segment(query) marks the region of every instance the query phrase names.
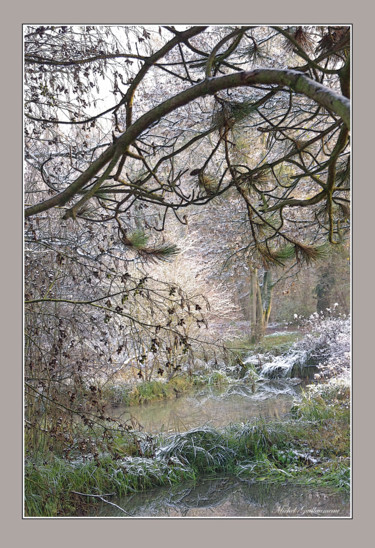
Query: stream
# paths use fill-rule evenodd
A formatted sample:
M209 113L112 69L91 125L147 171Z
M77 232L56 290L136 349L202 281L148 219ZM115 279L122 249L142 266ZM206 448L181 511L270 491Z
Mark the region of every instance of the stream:
M97 517L262 517L350 517L350 496L330 489L296 485L292 483L278 484L263 482L253 482L236 477L202 477L197 483L186 482L175 485L156 488L122 497L108 497L108 502L103 502L95 506L91 515ZM172 400L164 400L135 407L118 407L112 410L114 416L124 419L132 418L147 432L184 432L190 429L205 425L220 427L237 422L251 421L256 419L271 420L278 419L286 416L301 392L303 385L297 379L265 380L257 383L255 389L247 384L239 382L219 387L205 387Z
M329 489L287 484L254 483L232 477L200 478L198 483L187 482L169 487L161 487L114 500L110 499L123 509L102 502L96 511L96 517L189 517L193 518L208 517L348 517L350 513L350 506L349 495L335 492Z
M119 406L111 410L112 416L123 420L132 419L141 426L144 431L152 433L165 432L182 432L201 426L222 427L231 423L244 422L256 419L278 419L286 415L290 410L294 400L302 390L299 381L265 380L257 383L255 387L244 383L236 383L228 385L206 387L170 400L152 402L145 405L131 407Z

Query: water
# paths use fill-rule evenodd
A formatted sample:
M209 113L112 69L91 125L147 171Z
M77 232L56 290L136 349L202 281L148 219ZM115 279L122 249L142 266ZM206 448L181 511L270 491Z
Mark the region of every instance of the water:
M140 425L144 431L152 433L163 432L183 432L200 426L207 425L218 428L233 423L250 421L256 419L277 419L286 415L290 410L301 389L300 385L296 385L289 381L265 381L253 386L242 383L237 383L227 386L205 388L172 400L163 400L136 407L118 407L111 410L111 415L124 421L132 418L135 423Z
M95 508L95 516L102 517L238 517L350 517L350 504L349 495L335 492L326 488L314 488L289 484L269 484L260 482L254 483L233 477L213 478L215 479L200 478L198 483L187 482L174 486L154 489L115 500L111 497L106 498L121 507L119 508L104 502Z
M189 517L193 518L214 517L350 517L350 499L348 494L335 491L330 489L296 485L291 483L273 484L260 481L255 483L242 478L232 477L203 478L196 483L186 482L172 486L160 487L120 498L108 496L106 501L92 507L90 516L103 517ZM112 415L126 420L131 418L147 432L184 432L191 429L206 425L218 428L233 423L252 421L257 419L270 420L282 418L288 414L295 400L300 395L302 384L295 379L281 379L277 380L263 379L254 386L243 381L219 387L207 387L171 400L164 400L137 407L118 407L112 410Z
M297 347L292 347L287 354L272 356L265 354L258 354L250 355L243 363L252 364L258 367L263 378L288 378L298 376L305 378L312 378L313 374L317 371L316 365L306 363L309 357L308 351L303 348Z

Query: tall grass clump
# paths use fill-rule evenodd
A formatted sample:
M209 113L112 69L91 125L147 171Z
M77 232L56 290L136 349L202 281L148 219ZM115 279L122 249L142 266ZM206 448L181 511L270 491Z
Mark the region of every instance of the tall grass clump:
M95 496L114 495L122 496L152 487L170 484L186 480L195 480L195 474L193 470L177 459L172 459L168 462L160 459L136 457L127 457L121 460L115 460L109 456L83 463L71 463L57 457L48 465L42 464L28 463L25 468L25 515L29 517L43 516L47 517L84 514L88 504L95 502Z
M188 464L198 472L202 472L207 473L225 469L233 459L235 455L235 451L230 446L227 438L224 433L208 427L203 427L194 429L184 433L176 434L167 439L167 444L161 447L158 452L158 456L167 460L175 458L184 463Z

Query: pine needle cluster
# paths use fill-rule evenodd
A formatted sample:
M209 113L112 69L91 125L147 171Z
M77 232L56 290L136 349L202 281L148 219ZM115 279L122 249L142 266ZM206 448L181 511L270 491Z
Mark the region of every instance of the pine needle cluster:
M293 242L275 249L272 249L265 245L258 245L257 249L265 266L276 264L282 266L289 260L295 258L297 262L302 263L310 264L313 262L326 258L328 253L328 248L327 244L315 246L303 244L299 242Z
M212 196L216 194L219 184L216 178L203 172L202 169L196 169L190 172L190 176L197 176L197 181L199 188L205 192L208 196Z
M242 101L229 101L221 99L219 102L220 106L214 113L212 119L212 126L219 131L233 129L233 127L251 116L256 109L253 102L248 100Z
M339 49L348 50L350 46L350 28L347 26L337 26L335 27L328 27L328 32L324 34L318 45L316 49L316 53L328 54L334 49L336 53Z
M143 230L139 229L127 236L123 235L122 240L125 245L130 248L136 250L138 254L148 262L165 262L170 260L180 252L179 248L174 244L167 243L154 246L148 246L149 237Z
M347 161L338 167L336 174L336 183L341 185L343 183L350 183L350 159L347 160Z
M297 27L290 29L290 35L299 46L305 51L311 50L313 46L313 41L310 36L308 30L302 26L297 26ZM284 45L284 49L289 52L292 52L295 46L293 42L289 39L285 39Z

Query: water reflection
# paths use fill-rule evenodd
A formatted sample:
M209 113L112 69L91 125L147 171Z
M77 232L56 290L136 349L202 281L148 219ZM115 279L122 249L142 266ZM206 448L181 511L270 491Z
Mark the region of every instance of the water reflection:
M126 513L115 507L104 503L96 509L95 515L101 517L123 517L127 515L135 517L314 517L350 517L349 495L335 492L325 488L313 488L288 484L282 485L278 484L254 483L230 477L216 479L200 478L199 484L185 483L177 486L158 488L112 501L123 509Z
M269 419L278 419L289 412L295 398L300 392L300 386L294 385L289 381L263 381L254 388L249 385L238 383L224 387L210 387L199 390L194 393L171 400L159 401L136 407L118 407L112 410L112 415L123 420L133 417L135 421L141 424L144 430L151 433L162 432L182 432L199 426L208 425L215 427L220 427L236 422L245 422L256 418Z

